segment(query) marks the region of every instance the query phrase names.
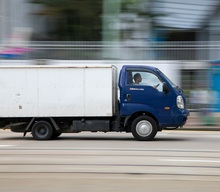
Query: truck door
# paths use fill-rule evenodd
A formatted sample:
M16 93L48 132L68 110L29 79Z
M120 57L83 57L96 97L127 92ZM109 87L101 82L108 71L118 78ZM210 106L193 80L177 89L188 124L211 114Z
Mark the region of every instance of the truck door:
M152 113L158 117L159 117L161 122L165 123L171 121L171 116L172 108L174 105L173 101L175 100L170 92L166 93L163 90L163 80L156 74L151 71L146 69L142 69L138 70L137 69L131 70L133 69L127 69L125 77L125 84L124 88L121 93L121 101L122 105L121 108L121 112L125 115L130 115L136 112L142 111L146 111Z

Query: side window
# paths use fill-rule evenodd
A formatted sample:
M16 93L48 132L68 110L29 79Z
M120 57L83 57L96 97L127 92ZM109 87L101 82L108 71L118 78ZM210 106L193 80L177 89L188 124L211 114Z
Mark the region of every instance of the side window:
M138 85L147 86L151 86L155 88L159 91L162 91L162 86L163 84L158 77L154 74L150 72L144 71L129 71L128 74L128 79L131 79L129 80L128 80L128 84Z

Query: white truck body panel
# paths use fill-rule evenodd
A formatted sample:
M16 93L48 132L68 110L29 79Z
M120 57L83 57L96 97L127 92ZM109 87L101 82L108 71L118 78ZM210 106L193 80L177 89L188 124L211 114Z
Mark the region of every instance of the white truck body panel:
M115 67L111 65L64 65L60 66L48 65L44 66L44 65L37 66L37 65L11 65L0 66L0 117L90 117L98 116L100 117L113 116L115 112L115 107L117 96L117 71Z

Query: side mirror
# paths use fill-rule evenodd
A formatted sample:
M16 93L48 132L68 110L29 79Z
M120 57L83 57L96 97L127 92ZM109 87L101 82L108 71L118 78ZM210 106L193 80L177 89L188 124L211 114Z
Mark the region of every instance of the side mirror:
M163 92L165 93L169 93L169 88L165 82L163 82Z

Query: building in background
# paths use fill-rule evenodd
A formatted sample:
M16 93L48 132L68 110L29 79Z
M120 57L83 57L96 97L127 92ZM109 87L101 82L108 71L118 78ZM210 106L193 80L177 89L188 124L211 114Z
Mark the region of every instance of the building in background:
M36 15L32 14L37 11L42 7L39 5L34 5L30 3L29 4L27 0L0 0L0 40L1 44L6 38L11 37L9 36L13 34L15 28L30 28L33 32L33 34L39 34L37 35L44 34L47 30L47 22L45 17L40 17Z

